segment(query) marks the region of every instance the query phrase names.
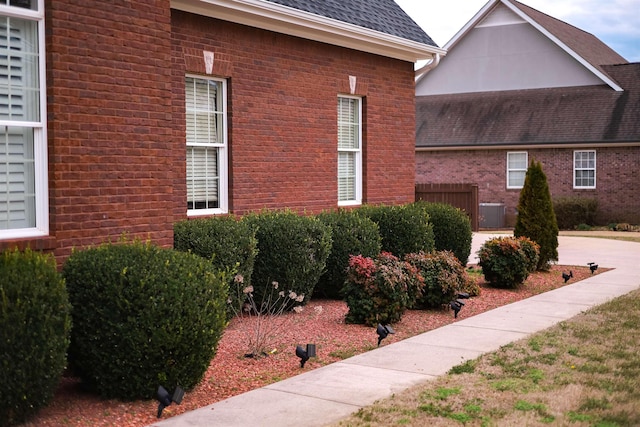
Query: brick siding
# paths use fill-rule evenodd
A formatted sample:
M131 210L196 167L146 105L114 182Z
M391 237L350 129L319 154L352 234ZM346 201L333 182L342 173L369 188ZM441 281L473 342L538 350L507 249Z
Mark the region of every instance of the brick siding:
M507 151L527 151L529 160L534 159L541 162L549 185L552 198L572 196L598 199L598 219L601 223L618 222L640 223L640 201L637 196L638 192L637 185L640 181L640 147L628 147L626 148L596 148L596 189L573 189L573 149L527 149ZM520 189L506 189L506 150L480 150L476 151L416 152L416 183L462 183L477 184L479 189L479 203L505 203L507 225L512 226L515 222L516 207L519 199Z
M415 116L413 67L410 63L172 10L169 0L115 1L46 0L45 7L48 117L50 237L0 242L0 250L14 246L53 251L60 264L73 249L117 239L124 234L151 241L162 246L173 246L173 223L186 217L186 160L184 102L184 73L205 74L202 50L215 52L213 75L228 80L229 134L230 212L240 214L263 208L291 208L299 212L314 213L337 206L337 95L349 93L349 75L357 76L356 95L364 96L364 201L370 203L406 203L414 199L414 166Z

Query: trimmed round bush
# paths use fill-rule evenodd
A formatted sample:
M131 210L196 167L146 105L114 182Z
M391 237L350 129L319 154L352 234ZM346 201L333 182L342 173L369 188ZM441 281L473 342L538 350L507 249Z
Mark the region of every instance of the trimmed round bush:
M435 246L433 229L426 211L419 205L412 203L404 205L387 206L383 205L375 206L369 205L358 208L356 212L361 215L368 217L378 225L382 241L382 251L389 252L401 258L408 253L416 253L422 251L429 252L433 250Z
M413 304L422 291L423 284L422 279L416 268L387 252L382 252L375 259L359 255L350 257L346 282L342 292L349 310L345 318L345 323L354 323L374 326L379 323L388 324L398 322L408 307Z
M443 203L434 203L420 201L415 202L426 211L433 229L436 251L452 251L464 267L467 263L471 251L472 235L472 229L470 220L467 214L462 210L451 205Z
M538 261L539 246L534 242L527 238L523 237L512 237L499 237L488 240L482 246L478 252L479 264L482 269L485 280L494 287L505 288L514 288L521 284L528 278L529 274L535 271Z
M417 309L436 308L448 303L456 297L457 293L466 289L470 280L464 268L452 251L438 251L429 253L422 252L413 254L407 254L404 259L416 268L424 281L424 287L421 295L412 307Z
M350 210L340 210L318 214L318 219L332 229L332 247L326 263L326 269L320 278L313 293L329 299L340 299L342 288L346 279L346 270L348 266L350 255L362 255L366 257L375 257L381 252L381 239L377 224L367 218L357 214Z
M159 385L171 390L178 386L189 391L201 380L215 354L217 346L226 323L227 275L214 269L209 261L196 255L157 247L148 243L135 243L108 244L73 252L63 267L63 274L66 280L72 309L73 328L69 350L69 364L88 388L97 392L104 397L128 400L153 398Z
M268 293L273 290L272 282L277 282L281 289L294 292L299 296L304 295L303 301L291 301L287 308L289 310L295 305L306 305L311 298L315 287L325 268L331 247L331 228L313 216L304 216L288 210L283 211L265 211L249 214L243 218L255 232L258 243L258 253L255 260L251 281L255 301L259 305L268 299Z
M0 256L0 399L0 426L16 425L26 420L50 402L65 367L71 321L69 300L63 279L56 269L56 263L53 257L28 250L22 252L12 250L3 252Z
M174 225L174 248L180 251L190 252L210 260L215 270L229 272L229 291L228 318L232 317L234 313L241 309L245 299L241 289L249 285L257 252L257 240L254 232L246 223L231 216L218 216L214 217L180 221ZM235 275L239 275L243 280L234 280Z

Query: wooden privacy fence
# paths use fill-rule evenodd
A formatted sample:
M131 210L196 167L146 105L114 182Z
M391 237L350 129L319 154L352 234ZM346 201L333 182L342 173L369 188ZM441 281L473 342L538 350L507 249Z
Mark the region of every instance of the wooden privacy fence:
M466 212L470 218L472 230L479 231L479 215L478 188L478 184L416 184L415 189L415 200L421 200L438 203L445 203L461 209Z

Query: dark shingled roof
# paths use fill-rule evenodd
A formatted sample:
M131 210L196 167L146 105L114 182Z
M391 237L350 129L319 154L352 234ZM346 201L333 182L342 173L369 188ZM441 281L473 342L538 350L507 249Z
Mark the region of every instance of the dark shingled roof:
M267 0L267 1L336 20L421 43L437 47L436 43L427 35L421 27L417 24L392 0L326 0L322 1L314 0Z
M602 66L604 71L613 77L623 88L622 92L613 90L607 85L492 92L421 96L416 98L416 147L447 147L551 144L592 142L596 143L627 142L640 142L640 63L623 64Z

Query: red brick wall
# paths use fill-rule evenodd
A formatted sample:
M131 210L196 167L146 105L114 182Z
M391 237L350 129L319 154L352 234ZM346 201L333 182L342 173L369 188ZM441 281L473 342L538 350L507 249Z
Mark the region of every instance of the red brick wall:
M73 249L120 238L123 233L169 247L173 242L173 223L186 217L186 184L184 96L184 73L205 74L202 50L215 52L214 75L228 79L229 100L230 212L240 214L263 208L288 208L313 213L337 206L337 95L349 93L349 75L357 76L356 95L364 96L364 201L370 203L404 203L414 200L414 99L413 64L172 10L169 0L113 1L85 0L47 0L45 4L48 115L50 238L0 242L0 250L15 245L53 251L61 263Z
M49 169L51 234L55 237L55 252L59 259L67 256L72 248L118 239L122 234L149 239L161 245L173 245L171 206L175 147L171 126L170 19L169 0L119 1L54 0L46 1Z
M402 203L412 201L414 196L414 92L412 64L204 17L172 11L173 51L174 121L177 138L184 139L184 73L205 73L202 50L213 51L215 56L213 75L228 79L230 123L229 142L231 179L230 196L230 211L241 214L258 209L288 207L298 211L314 212L337 207L337 95L349 93L349 75L357 76L356 95L364 96L364 201L370 203ZM176 165L175 195L185 194L185 167ZM181 196L175 212L176 220L185 217L185 199Z
M571 196L597 199L599 203L599 220L604 223L619 222L640 223L640 200L636 184L640 182L640 148L636 147L626 148L596 148L596 189L573 189L573 149L513 150L508 151L528 151L529 161L534 158L542 164L550 189L552 197ZM479 193L479 203L502 203L506 205L509 225L513 224L520 191L506 189L506 150L482 150L454 152L445 151L435 152L416 152L416 183L478 183Z

